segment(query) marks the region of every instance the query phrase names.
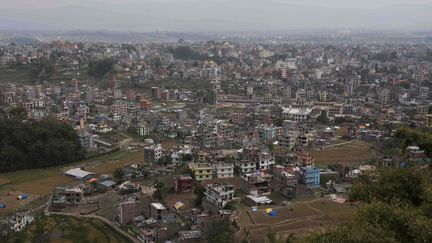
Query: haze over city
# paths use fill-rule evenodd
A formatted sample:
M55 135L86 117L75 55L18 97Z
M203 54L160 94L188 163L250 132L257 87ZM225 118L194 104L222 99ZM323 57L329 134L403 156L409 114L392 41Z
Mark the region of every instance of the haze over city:
M293 0L272 0L268 1L252 0L127 0L64 0L60 1L48 0L20 0L10 1L2 0L0 11L0 30L105 30L128 31L199 31L203 32L222 31L275 31L328 29L409 30L429 30L432 25L432 19L429 15L432 11L432 0L383 0L379 1L369 0L360 1L348 0L307 0L303 1Z

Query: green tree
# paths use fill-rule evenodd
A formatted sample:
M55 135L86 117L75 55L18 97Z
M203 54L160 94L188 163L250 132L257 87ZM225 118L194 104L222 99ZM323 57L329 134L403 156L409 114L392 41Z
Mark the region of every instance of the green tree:
M317 119L317 121L324 125L327 125L329 122L327 115L327 112L323 111L322 111L320 115Z
M196 182L194 185L194 194L197 196L195 200L195 204L196 206L200 206L202 205L202 201L204 197L205 189L203 185L199 182Z
M125 174L122 168L116 168L113 173L113 177L116 181L121 182L122 182L125 175Z
M206 224L204 229L203 232L203 238L205 242L212 243L229 243L234 242L234 233L230 227L229 222L230 221L224 220L212 220Z
M93 77L98 78L102 78L107 74L113 71L114 69L114 60L112 59L101 59L103 60L98 60L90 61L88 65L88 74Z
M154 196L157 200L162 201L163 199L164 192L165 190L165 185L166 187L165 183L158 180L155 180L154 182L154 186L156 190L155 189Z

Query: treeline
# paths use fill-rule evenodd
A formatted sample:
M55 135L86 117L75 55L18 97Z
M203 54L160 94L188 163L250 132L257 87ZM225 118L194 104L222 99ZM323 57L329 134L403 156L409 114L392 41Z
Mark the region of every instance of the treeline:
M179 46L175 48L170 47L168 51L173 54L174 58L184 60L204 60L205 58L205 56L193 50L191 47L187 46Z
M93 77L98 78L102 78L107 74L113 71L114 69L114 60L110 58L106 58L108 59L94 60L90 61L88 65L88 74Z
M52 119L43 120L39 122L22 120L15 116L11 116L7 117L3 116L0 120L0 171L5 172L33 168L40 168L64 164L78 160L83 159L85 154L85 149L81 146L79 138L72 127L60 121Z
M402 127L398 129L397 129L394 135L394 139L398 142L404 146L400 149L404 150L409 146L416 145L423 149L427 155L432 156L432 129L424 127L422 128Z
M350 195L350 200L360 202L361 205L356 217L352 222L320 234L315 235L308 240L308 242L432 242L432 184L431 179L432 174L429 168L411 168L409 169L401 169L382 171L371 177L363 177L353 185Z

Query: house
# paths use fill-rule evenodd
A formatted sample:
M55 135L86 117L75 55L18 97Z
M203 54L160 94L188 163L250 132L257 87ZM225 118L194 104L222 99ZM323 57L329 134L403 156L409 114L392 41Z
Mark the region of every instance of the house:
M216 178L229 178L234 177L234 165L232 164L223 163L219 163L215 165L214 166Z
M310 167L300 167L300 172L299 170L300 178L300 182L311 188L318 187L320 186L320 169L316 167Z
M128 200L120 203L118 207L119 213L119 223L123 225L125 225L131 222L136 216L140 215L141 211L140 205L139 201L134 198L129 198Z
M303 151L298 151L300 152L296 152L296 161L300 164L304 166L314 166L314 163L315 161L311 153Z
M194 174L195 180L199 182L200 181L211 179L212 179L213 175L213 167L208 163L190 163L189 165L189 169L191 169Z
M88 176L93 175L94 175L94 173L82 170L81 168L73 168L75 169L70 169L65 172L65 174L73 177L80 180L82 179L86 179Z
M270 175L263 172L259 173L254 173L246 174L242 177L241 186L241 190L247 194L256 195L268 195L271 193L270 186L271 175Z
M144 243L153 243L157 242L157 232L155 229L143 228L139 231L138 235L138 239L139 239Z
M282 110L282 117L285 119L293 121L302 122L308 119L309 119L312 109L308 108L297 108L287 107L283 107Z
M20 231L24 229L25 227L33 222L34 218L29 212L18 212L8 217L7 217L1 221L3 225L3 223L9 227L13 231Z
M208 205L211 209L222 209L230 202L234 199L234 186L230 184L220 184L214 183L216 184L208 184L205 189L205 200Z
M177 193L188 192L192 192L193 190L193 179L191 176L187 175L179 175L174 178L174 187Z
M201 233L199 230L195 230L193 231L180 231L179 234L179 242L184 243L195 243L201 242Z
M74 205L82 203L84 198L84 192L82 188L77 186L73 187L59 187L55 188L53 197L52 201L54 205L59 206Z
M144 162L147 163L153 163L162 158L163 153L162 149L161 144L155 144L144 148Z
M161 222L167 223L165 222L171 222L176 220L176 216L174 212L172 212L166 207L161 203L151 203L150 206L150 217L151 217Z
M265 151L261 151L258 156L257 167L258 170L262 170L266 171L270 170L270 166L276 163L273 155L269 152Z
M238 163L239 167L240 166L242 174L253 173L256 171L256 163L248 160L243 160Z
M245 196L244 199L243 199L245 203L252 206L267 205L272 203L272 200L270 199L266 196L259 196L249 195Z

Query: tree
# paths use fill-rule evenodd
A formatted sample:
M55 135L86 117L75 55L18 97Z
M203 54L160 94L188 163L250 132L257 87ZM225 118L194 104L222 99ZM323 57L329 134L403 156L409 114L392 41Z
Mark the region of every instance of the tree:
M33 232L32 242L39 243L43 243L48 241L48 237L45 233L44 223L42 219L43 218L36 218L35 221L35 229Z
M234 234L229 225L229 221L225 220L212 220L206 224L204 229L203 232L203 238L205 242L212 243L229 243L234 242Z
M154 196L157 200L162 201L163 199L163 195L165 188L165 183L158 180L155 180L154 182L154 186L156 190L155 189Z
M202 202L202 200L204 197L205 189L203 185L201 183L197 182L194 185L194 194L198 196L196 197L195 201L195 205L197 206L201 206Z
M123 181L123 178L125 174L124 173L123 169L122 168L119 168L115 169L113 173L113 177L116 181L121 182Z
M14 109L9 112L9 117L0 119L0 170L4 172L30 168L40 168L64 164L84 158L85 151L81 144L80 140L76 133L71 126L55 119L47 119L40 121L31 121L23 120L24 112L22 109Z
M323 111L322 111L320 115L319 117L318 115L317 121L324 125L327 125L329 122L327 114L327 112Z
M22 121L23 120L27 119L27 111L22 107L15 107L11 109L10 109L8 113L8 115L11 119L18 120Z
M88 65L89 68L88 73L89 75L94 77L97 78L103 78L105 75L114 70L114 60L112 59L104 59L100 60L90 61Z

